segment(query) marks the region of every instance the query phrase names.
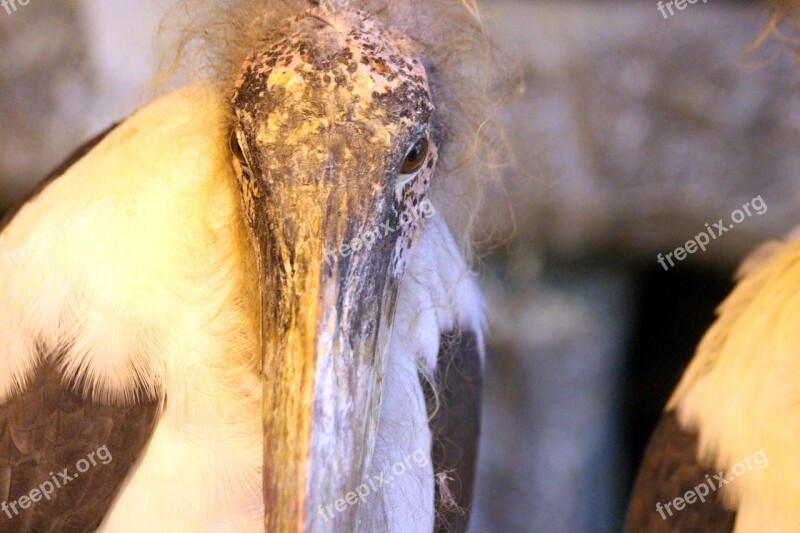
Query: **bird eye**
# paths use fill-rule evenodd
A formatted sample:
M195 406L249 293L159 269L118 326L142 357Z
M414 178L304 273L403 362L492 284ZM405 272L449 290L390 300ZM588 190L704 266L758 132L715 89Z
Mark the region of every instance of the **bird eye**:
M401 168L401 174L412 174L418 171L423 165L427 158L429 147L429 141L425 138L420 138L407 154Z
M235 130L232 129L229 142L231 151L241 164L244 165L246 164L246 159L242 148Z

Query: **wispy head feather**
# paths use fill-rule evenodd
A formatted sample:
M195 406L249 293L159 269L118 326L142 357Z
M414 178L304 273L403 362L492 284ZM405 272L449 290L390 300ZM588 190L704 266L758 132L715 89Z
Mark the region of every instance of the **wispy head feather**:
M501 129L493 122L493 112L506 98L514 70L511 61L487 36L475 0L183 0L165 20L163 31L170 40L173 54L167 58L163 79L179 72L193 80L210 80L218 86L221 96L228 96L239 68L249 54L280 33L285 20L300 15L317 5L332 11L359 9L416 45L417 52L427 69L437 111L434 125L444 140L432 194L465 252L469 253L476 228L476 217L486 189L500 184L501 159L506 152Z

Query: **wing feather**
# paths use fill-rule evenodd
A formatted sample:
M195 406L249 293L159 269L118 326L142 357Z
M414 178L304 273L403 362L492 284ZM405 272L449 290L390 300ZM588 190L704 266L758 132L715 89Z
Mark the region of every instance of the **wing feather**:
M650 441L635 484L624 531L631 533L648 532L694 531L727 533L733 531L736 514L723 506L721 494L708 488L706 475L712 478L716 473L712 465L702 464L698 457L697 434L681 427L674 411L665 411ZM706 489L710 494L703 503L698 501L679 510L669 507L675 498L681 497L701 484L706 484Z
M114 498L152 433L157 419L158 401L146 401L130 406L104 405L84 398L63 381L55 365L50 363L39 367L30 385L8 403L0 407L0 501L7 503L0 513L0 532L76 532L93 531L98 527L111 505Z
M107 405L87 400L59 375L57 362L50 357L39 357L42 362L25 388L0 407L0 532L80 532L93 531L98 528L129 472L144 448L157 420L158 401L145 399L144 390L138 397L144 399L132 406ZM114 125L83 145L63 163L46 177L26 201L31 200L88 153L114 129ZM0 230L5 229L19 209L10 211L0 222Z

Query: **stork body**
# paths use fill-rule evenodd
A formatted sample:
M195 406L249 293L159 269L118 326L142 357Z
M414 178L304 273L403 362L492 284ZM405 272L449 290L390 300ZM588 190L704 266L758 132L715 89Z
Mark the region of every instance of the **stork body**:
M797 383L800 310L797 288L800 281L800 242L795 235L784 242L767 244L744 264L737 287L719 309L717 320L701 342L695 356L668 405L646 453L634 490L626 531L689 531L784 532L800 530L800 457L797 453L797 444L800 440L800 420L797 415ZM687 492L696 492L706 493L703 501L690 495L691 504L685 502Z
M408 531L432 531L438 502L447 499L450 506L440 508L439 524L463 529L472 485L479 396L483 319L480 293L444 219L425 196L435 168L436 140L427 130L428 92L422 64L397 70L377 56L378 65L350 66L330 91L316 84L334 59L365 50L349 40L360 31L381 55L391 49L365 17L313 11L294 19L300 36L278 54L255 50L243 67L233 99L213 84L196 84L153 102L97 140L20 209L0 232L0 248L7 259L0 269L0 500L16 506L0 515L0 531ZM374 246L332 253L328 250L375 227L386 232ZM72 479L29 506L20 499L66 468ZM82 470L79 462L102 447L114 458ZM387 98L365 111L366 88ZM395 101L391 92L418 86L417 104L408 91ZM452 416L467 420L468 437L447 419ZM348 496L361 486L370 488L355 501ZM426 202L433 210L405 211ZM439 402L424 392L429 381Z

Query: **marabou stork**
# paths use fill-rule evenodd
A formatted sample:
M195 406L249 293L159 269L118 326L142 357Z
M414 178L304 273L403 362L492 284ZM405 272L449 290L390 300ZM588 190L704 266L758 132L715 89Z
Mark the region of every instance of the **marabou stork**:
M625 532L731 532L786 533L800 531L800 418L798 412L800 357L800 291L800 233L796 230L788 238L763 245L744 262L737 275L738 285L718 309L718 318L700 342L695 355L665 409L648 446L635 483L625 527ZM800 5L795 0L775 0L778 10L766 32Z
M88 143L52 175L0 228L0 532L406 531L465 530L472 491L477 445L484 325L482 299L467 261L469 233L489 151L481 152L488 105L488 42L473 3L456 0L331 2L241 0L230 2L187 2L196 28L185 33L177 48L210 57L204 76L148 105Z

